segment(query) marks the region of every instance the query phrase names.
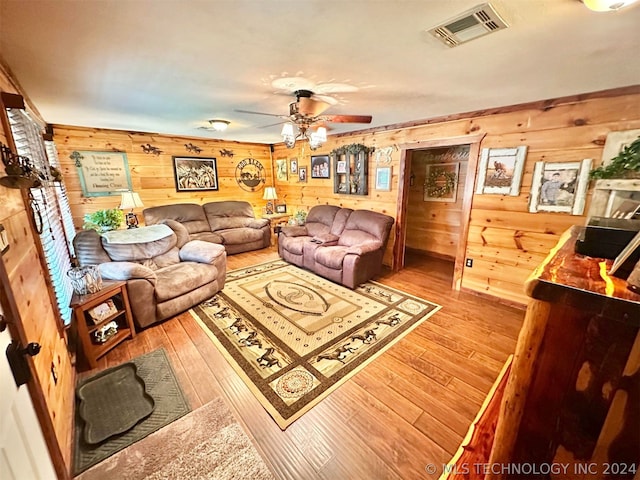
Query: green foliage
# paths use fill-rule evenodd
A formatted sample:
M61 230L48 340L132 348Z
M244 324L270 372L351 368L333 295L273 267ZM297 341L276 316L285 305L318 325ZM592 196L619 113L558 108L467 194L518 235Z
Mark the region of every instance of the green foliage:
M362 144L349 144L351 145L346 145L335 149L331 152L338 156L349 153L352 154L357 154L362 151L366 153L372 153L375 149L375 147L367 147Z
M124 215L122 211L118 209L104 209L91 213L85 214L83 228L86 229L93 229L100 233L101 232L118 229L124 220Z
M304 225L307 216L307 212L303 210L298 210L294 215L295 222L299 225Z
M591 170L589 175L591 179L625 178L634 172L640 173L640 136L635 141L623 148L618 155L614 157L606 166L601 166L595 169Z

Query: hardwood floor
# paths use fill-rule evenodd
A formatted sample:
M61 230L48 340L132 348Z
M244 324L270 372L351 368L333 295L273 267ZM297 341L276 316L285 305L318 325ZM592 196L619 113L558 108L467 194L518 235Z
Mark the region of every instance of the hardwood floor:
M413 256L407 259L405 268L399 274L388 271L378 278L380 282L440 304L443 308L283 432L261 406L190 315L186 313L140 333L135 339L124 343L99 361L99 368L106 368L162 346L166 349L193 410L220 396L227 401L278 479L415 479L436 478L456 450L508 355L513 352L525 312L476 295L451 291L452 264L441 260ZM234 269L277 258L277 251L273 248L229 257L228 268ZM438 472L430 474L426 469L427 464L435 464Z

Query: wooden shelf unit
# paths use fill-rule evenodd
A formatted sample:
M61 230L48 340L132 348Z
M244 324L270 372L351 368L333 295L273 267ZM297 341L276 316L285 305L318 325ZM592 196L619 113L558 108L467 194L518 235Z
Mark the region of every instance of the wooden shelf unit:
M98 292L86 295L73 295L70 305L73 310L77 331L84 356L92 369L97 367L97 360L126 339L135 337L136 334L131 313L125 281L110 282L103 282L103 288ZM118 311L95 324L88 311L111 299ZM115 320L118 326L118 331L103 343L94 342L94 333L101 327Z

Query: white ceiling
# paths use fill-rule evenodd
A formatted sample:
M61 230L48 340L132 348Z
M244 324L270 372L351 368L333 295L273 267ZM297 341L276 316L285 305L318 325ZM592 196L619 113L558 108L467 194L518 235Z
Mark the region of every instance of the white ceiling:
M640 8L638 4L613 13L592 13L578 0L494 0L490 2L511 27L451 49L422 32L478 4L483 0L157 0L0 0L0 55L47 122L266 143L280 142L279 126L260 128L280 120L273 117L237 113L236 108L285 115L292 98L270 85L276 78L300 76L316 84L339 82L359 87L357 92L334 94L340 103L329 108L327 114L372 114L372 127L631 85L640 84ZM224 134L196 129L214 117L232 122ZM336 124L333 133L369 128L362 124Z

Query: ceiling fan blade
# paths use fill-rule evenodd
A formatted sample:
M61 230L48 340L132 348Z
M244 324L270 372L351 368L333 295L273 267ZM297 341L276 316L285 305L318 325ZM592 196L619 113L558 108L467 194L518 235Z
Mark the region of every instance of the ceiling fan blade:
M330 107L330 104L326 102L306 97L300 97L298 101L298 112L303 115L314 117L318 116L328 108Z
M287 120L283 120L283 121L271 124L261 126L257 127L262 129L284 124L285 123L287 123Z
M268 113L252 111L236 109L235 108L234 112L253 114L271 116L282 118L288 118L288 116L281 115Z
M321 119L328 122L337 123L371 123L373 117L369 115L322 115Z

